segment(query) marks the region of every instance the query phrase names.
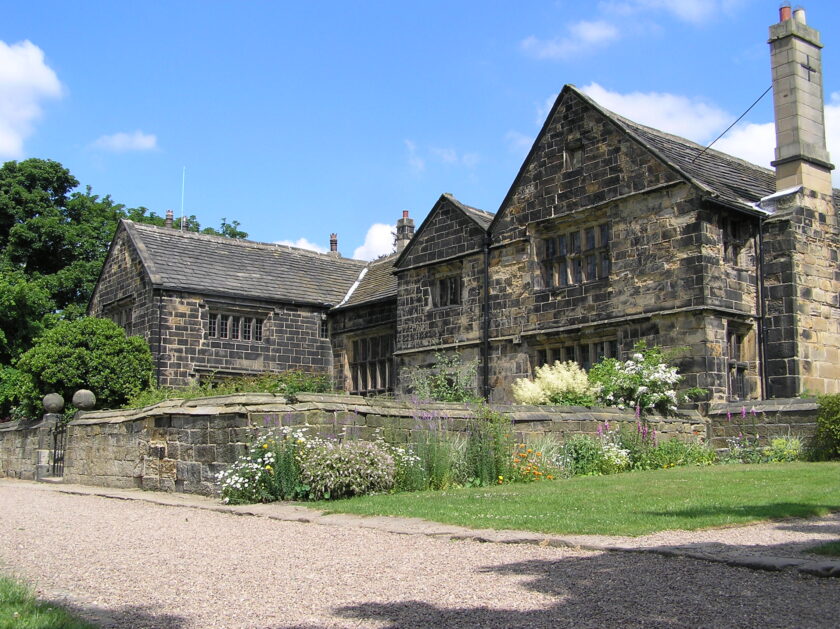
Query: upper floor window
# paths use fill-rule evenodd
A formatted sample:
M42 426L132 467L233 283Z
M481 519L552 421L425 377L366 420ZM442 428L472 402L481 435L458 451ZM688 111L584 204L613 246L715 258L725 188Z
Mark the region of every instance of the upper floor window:
M579 228L562 234L542 239L537 247L544 288L569 286L608 277L610 272L609 242L610 238L608 223Z
M750 224L745 221L734 219L728 216L723 216L720 220L721 239L723 248L723 258L725 263L738 265L740 255L752 235Z
M122 302L107 307L105 311L107 317L119 326L124 329L126 335L131 335L133 324L133 307L132 303L123 300Z
M434 308L458 305L461 303L461 276L453 275L436 279L433 284L432 297L432 303Z
M214 311L210 310L208 324L208 337L215 339L225 339L258 342L263 341L263 334L264 318L247 316Z
M583 150L582 146L572 146L563 151L563 170L566 171L573 170L581 167L583 160Z

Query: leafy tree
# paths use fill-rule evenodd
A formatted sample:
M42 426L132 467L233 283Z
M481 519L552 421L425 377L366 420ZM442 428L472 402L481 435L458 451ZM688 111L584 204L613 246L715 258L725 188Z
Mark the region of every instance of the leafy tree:
M15 365L26 381L25 385L18 388L18 404L23 412L31 415L40 413L40 399L45 394L55 392L70 400L74 392L82 387L92 390L97 398L97 406L105 408L116 408L124 404L129 397L150 386L153 370L153 360L148 344L140 337L126 337L124 330L109 320L87 317L72 321L62 321L35 341L35 345L21 356Z
M34 158L18 162L10 161L0 166L0 310L0 365L8 364L30 345L36 335L59 319L71 320L83 316L120 218L128 218L137 222L162 225L166 219L143 207L127 209L107 196L99 197L88 187L83 191L75 190L80 184L71 173L58 162ZM234 238L248 237L235 220L230 223L223 219L219 230L205 227L204 232ZM187 230L203 231L194 214L187 219Z
M33 339L40 334L51 322L50 315L54 309L54 304L47 289L40 282L29 280L21 271L0 271L0 364L7 364L30 346Z

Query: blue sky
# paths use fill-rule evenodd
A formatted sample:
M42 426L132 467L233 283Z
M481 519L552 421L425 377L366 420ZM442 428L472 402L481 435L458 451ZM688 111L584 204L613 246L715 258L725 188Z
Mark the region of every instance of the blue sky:
M465 203L496 212L555 96L566 82L583 88L605 106L638 121L707 143L734 121L770 84L767 28L779 19L777 0L628 0L531 2L470 1L364 2L68 2L7 3L0 27L0 159L48 158L62 162L82 184L127 206L145 206L160 213L180 209L182 168L186 167L185 210L206 225L217 226L222 218L239 220L254 241L287 241L326 248L330 232L337 232L343 255L369 258L386 252L392 226L406 208L419 224L442 192L451 192ZM840 160L840 15L835 0L813 0L805 4L808 23L822 32L829 147L835 161ZM772 158L772 101L769 95L716 147L766 165Z

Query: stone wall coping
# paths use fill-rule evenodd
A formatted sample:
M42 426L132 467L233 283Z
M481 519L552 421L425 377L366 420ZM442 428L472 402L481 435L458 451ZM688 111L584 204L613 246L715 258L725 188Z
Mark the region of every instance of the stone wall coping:
M473 419L478 405L473 404L432 402L418 406L409 400L368 398L343 394L298 394L296 403L289 403L283 396L262 393L256 394L244 393L187 400L167 400L144 408L79 412L71 425L88 425L100 423L118 423L162 416L206 416L230 414L244 415L275 414L315 411L354 413L390 417L428 419ZM493 410L509 415L514 423L535 422L549 422L553 420L606 421L636 421L633 411L611 407L541 406L501 404L492 406ZM648 415L645 420L663 423L704 423L704 418L695 410L679 410L675 416ZM799 403L798 409L807 408L802 404L814 403L798 399L783 401L787 404ZM767 410L771 407L764 405L761 410Z
M808 411L817 410L819 406L816 398L777 398L779 399L761 400L749 400L741 402L720 403L711 405L707 414L710 416L715 415L725 415L730 412L733 416L740 415L743 408L747 409L748 413L752 413L753 408L758 413L776 412L785 411Z
M20 420L0 423L0 432L22 431L29 430L36 430L44 428L53 428L56 422L51 418L46 419L42 418L37 420Z

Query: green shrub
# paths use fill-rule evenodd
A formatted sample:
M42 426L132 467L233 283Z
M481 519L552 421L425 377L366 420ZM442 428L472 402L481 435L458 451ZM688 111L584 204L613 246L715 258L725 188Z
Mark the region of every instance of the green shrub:
M470 421L467 433L465 457L465 484L476 486L496 484L499 478L508 476L511 468L513 443L510 434L510 420L504 416L493 411L485 404L480 404L476 410L476 418Z
M340 443L322 441L307 449L300 465L300 481L308 499L312 500L344 498L388 491L393 488L395 479L395 467L394 460L386 450L374 442L358 441L347 441Z
M463 363L460 355L456 353L449 356L439 353L435 353L435 366L426 368L414 368L408 372L408 378L413 394L421 400L428 400L446 402L475 402L481 399L474 390L474 383L476 379L478 360Z
M816 449L817 458L824 458L833 459L840 458L840 394L818 396L819 409L817 418Z
M0 422L12 420L20 418L19 413L18 402L21 398L29 396L29 389L32 385L28 378L19 371L10 366L4 365L0 367Z
M118 408L131 396L150 386L153 367L151 352L146 341L139 337L126 337L124 330L109 320L87 317L72 321L61 322L37 339L34 346L20 357L16 366L28 382L22 384L18 400L23 412L35 415L41 412L40 400L43 395L53 392L60 393L68 402L76 390L83 388L93 390L100 408Z
M211 380L203 383L177 388L167 388L151 387L130 397L125 404L125 408L139 408L152 405L170 399L192 399L240 393L270 393L284 396L291 401L295 400L296 395L303 392L322 393L331 391L329 376L294 370L281 373L267 373L254 376L231 377L215 381Z
M603 466L603 451L600 441L587 435L574 435L564 445L564 466L568 475L573 476L579 475L583 476L600 474Z
M687 392L678 392L677 387L683 379L678 373L676 368L667 364L667 357L659 347L648 348L644 341L639 341L634 347L633 352L628 360L623 362L613 358L607 358L594 365L589 373L589 381L597 387L599 401L606 406L635 409L639 412L646 412L657 410L663 413L677 411L677 405L691 395L703 393L701 389L693 389Z
M791 462L803 459L803 446L802 442L798 437L792 436L785 436L773 438L770 445L767 449L767 457L770 462Z
M535 369L535 377L533 381L525 378L515 380L512 389L514 399L521 404L531 404L540 405L544 404L565 405L591 406L596 402L597 388L590 384L586 371L573 361L561 362L557 361L552 365L544 365Z

